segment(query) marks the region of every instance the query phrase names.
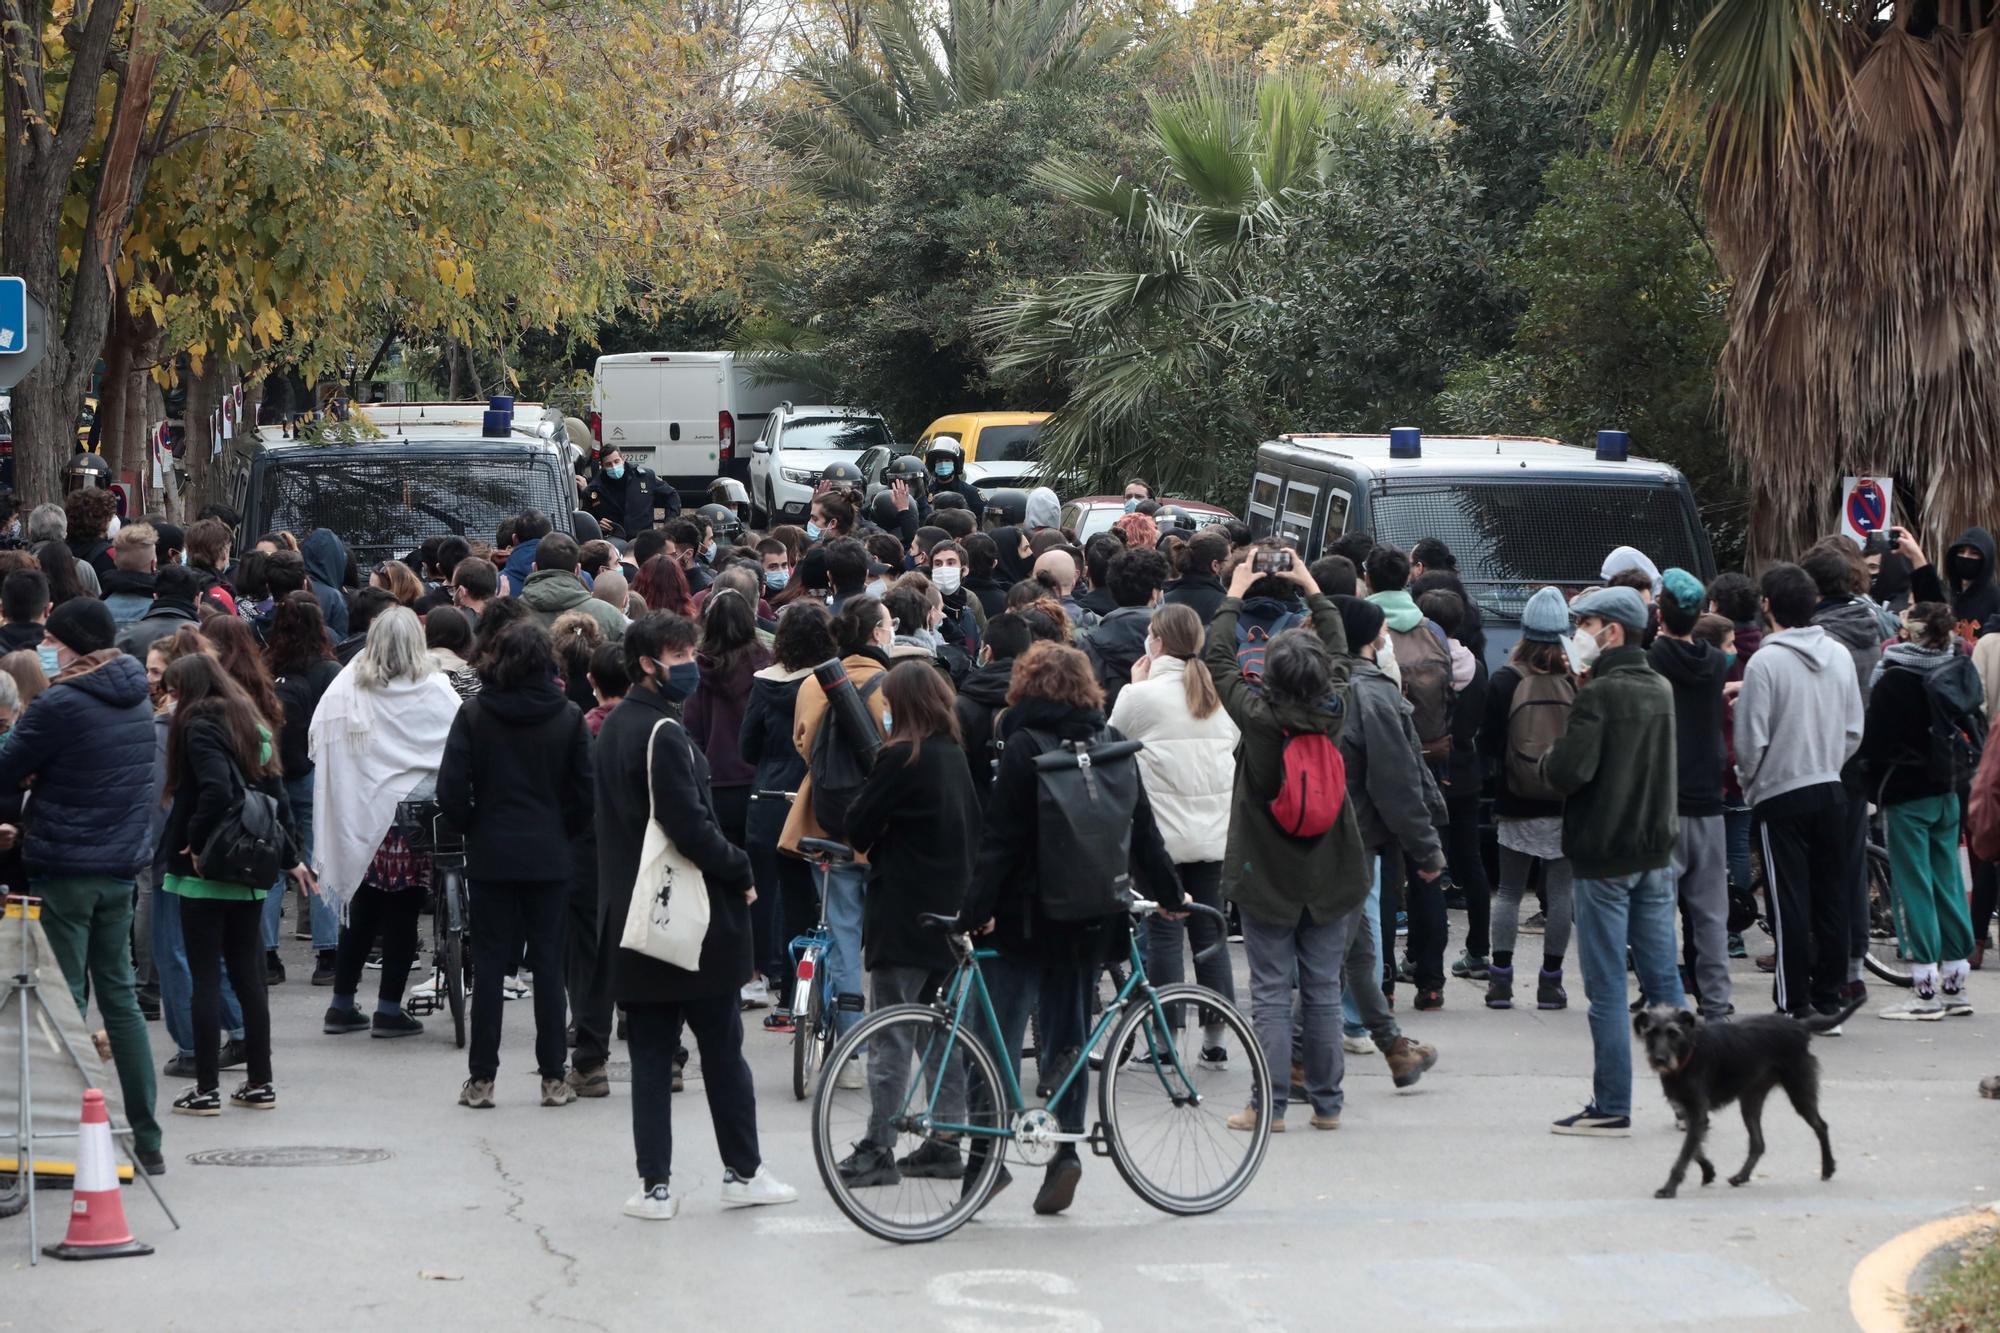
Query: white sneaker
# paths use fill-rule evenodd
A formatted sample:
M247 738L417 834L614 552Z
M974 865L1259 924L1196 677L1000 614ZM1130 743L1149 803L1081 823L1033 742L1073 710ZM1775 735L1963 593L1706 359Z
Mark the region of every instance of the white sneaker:
M1939 999L1947 1017L1972 1016L1974 1010L1969 1000L1962 991L1947 991L1941 991Z
M430 978L410 988L406 998L413 999L437 999L443 990L442 975L434 972Z
M1894 1021L1941 1021L1946 1015L1946 1006L1935 999L1928 1000L1918 997L1901 1003L1887 1006L1878 1011L1878 1018Z
M721 1200L724 1205L750 1206L783 1204L796 1201L799 1196L797 1189L780 1181L766 1168L761 1167L751 1178L740 1178L733 1170L726 1170L721 1188Z
M531 985L517 976L504 978L502 984L504 1000L523 1000L533 998Z
M848 1061L839 1072L836 1079L836 1087L841 1090L861 1090L865 1088L866 1082L860 1058L857 1057Z
M1371 1036L1366 1034L1359 1036L1343 1036L1342 1043L1345 1054L1364 1056L1379 1053L1379 1049L1373 1041Z
M772 1002L768 982L762 978L754 977L741 987L740 994L741 1007L746 1010L764 1009L771 1007Z
M625 1202L623 1210L625 1216L647 1221L661 1221L672 1220L678 1212L678 1197L670 1195L668 1186L663 1184L647 1189L642 1185L641 1189Z

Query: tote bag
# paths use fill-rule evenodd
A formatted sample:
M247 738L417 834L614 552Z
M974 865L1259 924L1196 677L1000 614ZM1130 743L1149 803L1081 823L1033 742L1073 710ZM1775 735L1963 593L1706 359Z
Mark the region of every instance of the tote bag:
M703 872L676 849L653 814L653 746L667 721L657 723L649 739L647 753L648 816L640 858L620 942L620 947L684 970L697 971L710 919L710 904Z

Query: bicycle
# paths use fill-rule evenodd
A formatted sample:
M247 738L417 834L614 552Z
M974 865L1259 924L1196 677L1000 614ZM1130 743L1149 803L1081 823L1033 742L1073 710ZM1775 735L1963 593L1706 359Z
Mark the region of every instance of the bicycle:
M455 1045L462 1049L466 1044L466 998L470 987L469 898L466 882L466 855L463 837L452 828L434 800L414 800L398 803L395 821L414 851L427 852L431 866L430 906L434 975L430 984L414 989L406 998L406 1009L414 1015L428 1015L447 1007L452 1019Z
M1041 1070L1047 1103L1026 1107L1011 1051L1002 1060L998 1020L979 965L997 952L976 948L950 917L924 914L919 923L948 934L957 966L936 1003L893 1006L869 1015L837 1044L825 1067L838 1070L866 1046L875 1052L908 1050L912 1068L889 1122L897 1179L874 1187L851 1184L840 1176L837 1163L849 1146L868 1138L873 1106L868 1091L842 1090L834 1078L821 1078L814 1105L813 1136L817 1167L838 1208L859 1227L884 1240L921 1243L948 1235L977 1213L997 1190L1006 1156L1028 1165L1047 1165L1068 1144L1088 1144L1095 1155L1109 1156L1127 1184L1148 1204L1174 1215L1214 1212L1240 1196L1258 1172L1268 1144L1272 1105L1270 1074L1254 1031L1228 1000L1195 984L1151 985L1136 938L1130 942L1129 972L1073 1061ZM1092 1067L1085 1055L1102 1046L1097 1126L1084 1133L1063 1131L1053 1108ZM1218 1067L1201 1063L1202 1023L1187 1007L1205 1008L1232 1036L1243 1059ZM1257 1113L1254 1131L1231 1130L1225 1119L1246 1106ZM1134 899L1126 909L1136 921L1160 909L1154 902ZM1222 914L1193 903L1190 910Z
M829 1002L826 979L821 965L831 940L826 913L828 873L836 858L825 854L827 849L840 846L818 839L801 839L801 850L816 854L813 860L820 880L820 909L817 925L810 931L794 938L789 946L794 959L793 1022L793 1088L796 1100L804 1100L810 1095L816 1070L826 1066L825 1058L835 1044L835 1004Z
M1900 950L1898 935L1898 914L1887 852L1871 835L1863 846L1869 896L1869 947L1862 960L1865 969L1880 980L1903 989L1914 985L1913 972ZM1760 903L1768 904L1770 900L1765 858L1753 855L1751 890ZM1759 921L1767 933L1773 933L1767 917Z

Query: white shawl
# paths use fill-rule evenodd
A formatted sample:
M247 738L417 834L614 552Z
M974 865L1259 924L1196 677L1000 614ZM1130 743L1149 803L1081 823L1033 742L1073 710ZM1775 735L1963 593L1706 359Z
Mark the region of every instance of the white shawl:
M393 821L396 805L420 787L434 786L448 734L461 700L442 673L417 681L399 680L376 688L362 689L351 664L327 687L310 724L309 753L315 765L314 804L314 867L323 893L345 919L348 905Z

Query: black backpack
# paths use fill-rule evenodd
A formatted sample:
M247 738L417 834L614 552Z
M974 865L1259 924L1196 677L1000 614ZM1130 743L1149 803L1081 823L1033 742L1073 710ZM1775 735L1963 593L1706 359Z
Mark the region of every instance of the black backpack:
M1925 773L1930 782L1956 790L1966 785L1981 762L1985 732L1982 716L1984 704L1983 686L1969 658L1955 654L1949 661L1922 676L1929 713L1929 728L1926 740Z
M232 763L232 786L239 795L198 852L200 878L269 890L287 868L285 852L287 839L277 799L264 791L246 786Z
M1044 749L1033 761L1037 783L1039 897L1043 914L1056 921L1088 921L1121 914L1130 892L1129 858L1133 820L1142 788L1140 771L1134 757L1143 747L1142 742L1116 739L1104 730L1087 741L1062 740L1048 733L1029 732Z
M812 744L809 766L814 821L833 839L847 839L848 813L868 777L873 756L866 758L844 734L832 707L825 712ZM863 704L884 685L888 672L879 672L857 690Z

